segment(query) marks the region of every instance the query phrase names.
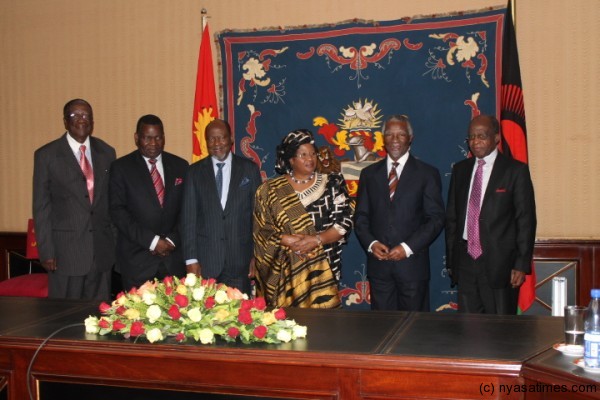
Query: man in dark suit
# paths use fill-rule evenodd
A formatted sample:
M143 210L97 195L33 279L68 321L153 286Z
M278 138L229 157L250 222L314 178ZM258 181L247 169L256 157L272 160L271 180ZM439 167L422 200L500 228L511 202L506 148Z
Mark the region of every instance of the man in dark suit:
M66 103L63 110L63 120L67 133L35 151L34 158L33 191L33 212L37 242L41 263L49 273L49 298L79 298L108 300L110 296L111 270L114 263L114 240L108 208L108 185L110 164L115 158L115 150L103 141L91 136L94 124L92 108L85 100L75 99Z
M468 142L473 157L456 163L453 168L447 204L446 233L447 267L454 283L458 283L458 311L473 313L516 314L519 288L525 280L525 275L530 273L536 228L536 211L533 187L527 165L502 155L497 149L500 138L498 121L494 116L480 115L470 122L468 133Z
M429 283L430 275L429 246L442 230L444 223L444 208L441 193L441 179L437 169L413 157L408 151L413 139L413 129L407 116L393 115L386 120L383 131L385 148L387 152L387 158L363 169L360 176L355 217L355 232L361 244L367 251L367 271L370 287L372 310L429 311Z
M124 290L128 290L132 287L138 287L148 280L161 279L168 275L182 277L186 272L185 265L182 257L179 224L184 179L189 165L184 159L164 151L165 137L162 121L156 115L145 115L138 120L134 140L138 149L127 155L118 159L112 164L109 189L110 197L110 212L114 224L118 229L116 270L121 273Z
M250 292L250 278L253 274L253 260L252 218L255 191L261 182L259 170L256 164L249 160L235 155L231 153L232 142L231 131L228 123L222 120L215 119L206 126L205 135L209 157L191 165L186 179L182 213L182 226L183 250L188 272L193 272L205 278L214 278L218 281L239 289L246 294Z

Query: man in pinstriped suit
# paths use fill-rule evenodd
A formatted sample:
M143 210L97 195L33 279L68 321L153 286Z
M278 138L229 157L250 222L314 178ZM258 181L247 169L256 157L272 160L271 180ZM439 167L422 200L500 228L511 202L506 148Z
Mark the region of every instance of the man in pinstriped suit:
M47 144L36 151L34 157L33 192L33 212L39 256L43 266L49 273L49 298L79 298L109 300L111 272L115 257L115 243L108 208L108 190L109 168L116 155L115 150L103 141L91 136L94 126L92 108L85 100L75 99L68 102L63 109L64 125L67 131L62 137ZM83 154L93 170L93 189L89 190L86 178L80 166Z
M207 125L205 132L207 146L210 156L190 166L184 186L181 226L183 253L188 272L193 272L205 278L214 278L218 281L239 289L246 294L250 292L250 279L253 275L253 256L252 217L255 192L261 182L259 170L256 164L249 160L231 153L232 142L231 129L226 121L216 119ZM219 198L218 182L221 182L221 197Z

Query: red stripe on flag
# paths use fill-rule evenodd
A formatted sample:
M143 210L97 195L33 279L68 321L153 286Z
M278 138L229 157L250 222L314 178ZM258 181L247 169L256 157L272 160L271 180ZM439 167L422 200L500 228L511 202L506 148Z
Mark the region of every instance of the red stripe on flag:
M203 32L199 53L193 116L192 133L193 149L192 162L198 161L208 155L205 139L205 129L209 122L218 117L218 107L215 86L213 67L212 51L208 23Z

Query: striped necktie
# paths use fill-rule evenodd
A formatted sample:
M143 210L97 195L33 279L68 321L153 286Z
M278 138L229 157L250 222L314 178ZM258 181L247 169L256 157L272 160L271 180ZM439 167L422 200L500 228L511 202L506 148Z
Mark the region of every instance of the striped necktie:
M397 184L398 183L397 168L399 164L398 162L393 162L392 167L390 171L388 181L389 191L389 195L390 201L393 200L394 195L396 190Z
M86 180L86 184L88 192L90 204L93 203L94 187L94 177L93 170L85 154L86 149L86 145L80 145L80 158L79 163L84 176Z
M150 164L152 165L150 173L155 190L161 207L163 207L165 190L162 178L156 166L156 159L149 159Z

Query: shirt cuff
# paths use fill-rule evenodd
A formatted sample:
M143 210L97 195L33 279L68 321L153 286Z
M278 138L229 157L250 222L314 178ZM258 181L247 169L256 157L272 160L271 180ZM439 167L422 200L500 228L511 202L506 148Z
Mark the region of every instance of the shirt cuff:
M160 236L156 235L150 245L150 251L154 251L158 242L160 238Z
M368 248L368 252L370 253L374 252L372 250L372 246L379 241L375 240L372 242L371 243Z
M407 244L403 242L401 245L404 249L406 254L407 259L408 258L412 255L414 254L410 248Z

